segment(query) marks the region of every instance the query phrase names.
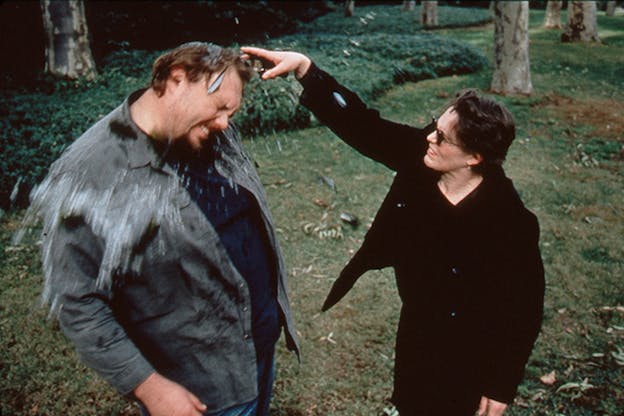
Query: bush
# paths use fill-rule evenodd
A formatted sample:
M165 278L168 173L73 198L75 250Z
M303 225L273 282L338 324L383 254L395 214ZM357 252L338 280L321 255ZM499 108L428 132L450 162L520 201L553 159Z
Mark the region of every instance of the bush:
M304 33L316 35L320 33L329 33L349 35L360 35L384 33L396 34L401 33L406 35L417 34L424 29L419 21L420 15L418 7L415 11L406 12L401 10L401 4L382 6L360 6L356 2L355 13L353 17L345 18L341 9L320 17L310 24L301 27L299 33ZM491 16L488 9L438 6L438 29L446 28L479 25L491 21Z
M15 189L13 205L24 206L28 203L27 195L30 188L44 177L51 162L58 158L62 151L91 125L118 105L131 90L147 86L150 63L157 54L140 51L126 52L121 51L110 57L110 65L101 69L101 74L93 81L78 81L56 80L50 77L43 77L37 80L32 91L5 91L0 97L0 182L0 209L9 209L11 192Z
M271 132L296 129L310 126L310 115L302 106L298 105L299 94L302 89L298 82L291 78L285 79L279 78L270 82L261 81L258 76L254 78L245 89L245 98L241 109L234 120L244 136L248 137L258 135L264 135Z

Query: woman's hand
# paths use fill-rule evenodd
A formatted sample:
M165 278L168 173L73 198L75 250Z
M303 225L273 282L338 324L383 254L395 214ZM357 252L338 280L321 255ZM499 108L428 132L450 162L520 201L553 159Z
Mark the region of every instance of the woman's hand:
M293 71L297 79L301 79L307 72L311 64L311 60L306 56L300 53L285 51L272 51L260 48L252 47L241 47L241 50L248 56L242 56L245 58L254 57L254 56L273 63L274 67L265 71L261 76L264 80L275 78Z

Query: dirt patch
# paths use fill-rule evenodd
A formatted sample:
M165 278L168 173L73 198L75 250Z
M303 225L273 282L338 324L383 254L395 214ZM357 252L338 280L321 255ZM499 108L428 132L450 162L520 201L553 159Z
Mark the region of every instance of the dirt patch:
M611 99L593 99L579 100L569 97L553 94L548 94L535 106L546 108L556 116L569 123L574 127L582 125L587 125L593 127L592 134L609 140L613 140L624 143L624 103Z

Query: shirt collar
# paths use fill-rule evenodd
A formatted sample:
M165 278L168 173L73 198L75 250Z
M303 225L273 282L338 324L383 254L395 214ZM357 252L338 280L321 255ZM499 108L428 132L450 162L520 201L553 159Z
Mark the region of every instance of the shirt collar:
M149 165L158 168L162 168L163 162L153 143L153 139L143 132L133 120L131 116L130 107L147 89L142 89L134 92L128 96L121 106L121 110L118 117L114 118L111 122L111 130L121 138L127 150L127 155L130 168L137 168Z

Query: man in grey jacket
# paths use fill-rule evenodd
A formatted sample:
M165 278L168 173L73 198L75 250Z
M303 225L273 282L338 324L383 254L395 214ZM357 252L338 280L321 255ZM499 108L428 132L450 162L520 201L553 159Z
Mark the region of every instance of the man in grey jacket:
M286 292L285 269L261 182L229 120L240 107L244 83L250 79L251 71L235 51L204 43L186 43L155 60L150 88L132 93L125 102L90 128L53 164L45 181L32 193L32 211L44 217L43 259L45 283L43 296L58 315L62 330L75 346L80 358L124 395L137 398L149 415L267 415L273 379L274 347L283 326L288 347L299 353Z

